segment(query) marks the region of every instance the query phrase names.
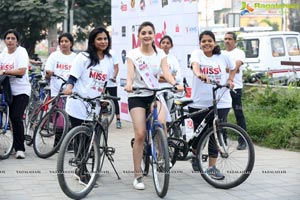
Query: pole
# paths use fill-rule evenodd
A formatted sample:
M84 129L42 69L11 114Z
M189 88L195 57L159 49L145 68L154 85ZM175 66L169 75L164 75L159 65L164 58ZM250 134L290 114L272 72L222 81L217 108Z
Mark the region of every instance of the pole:
M65 13L64 21L63 26L64 24L63 28L63 31L66 32L68 32L68 0L65 0L65 6L64 15Z

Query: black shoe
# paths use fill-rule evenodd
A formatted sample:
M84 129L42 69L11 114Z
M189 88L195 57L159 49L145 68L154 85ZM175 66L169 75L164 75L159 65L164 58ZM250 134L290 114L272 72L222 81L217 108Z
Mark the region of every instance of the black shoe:
M79 182L81 184L86 186L86 184L87 186L89 182L91 178L91 177L88 171L86 169L85 171L81 170L79 169L81 168L76 168L75 171L74 175Z
M246 144L245 143L241 143L237 146L237 150L245 150L246 148Z

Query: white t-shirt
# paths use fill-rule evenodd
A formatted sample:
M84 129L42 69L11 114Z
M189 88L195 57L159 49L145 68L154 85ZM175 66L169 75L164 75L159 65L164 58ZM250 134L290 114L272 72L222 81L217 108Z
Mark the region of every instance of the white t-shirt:
M182 85L182 76L181 72L180 65L177 58L172 54L169 53L167 56L167 60L169 68L169 70L172 75L175 74L176 74L175 78L177 83L181 83ZM160 86L163 87L171 87L172 85L167 82L160 82Z
M200 72L207 75L210 79L218 82L221 84L226 84L228 78L228 74L226 72L226 68L227 66L230 70L234 70L234 64L231 59L227 55L223 53L219 55L213 55L212 57L208 57L199 49L192 51L190 59L191 63L195 62L199 63L200 67ZM193 76L192 89L192 96L193 102L188 106L195 108L206 108L212 106L212 99L213 101L212 93L212 89L213 85L205 83L195 76ZM222 88L217 91L217 96L218 100L221 96L220 102L219 100L217 108L231 108L231 101L232 101L229 90L226 88Z
M45 66L45 70L48 70L54 72L54 74L59 76L67 80L69 76L71 67L74 60L76 56L76 53L72 52L71 54L67 55L64 54L59 50L50 54L48 58ZM63 81L57 78L52 76L50 81L51 95L52 96L57 96L60 90Z
M235 48L231 51L226 51L226 52L230 57L233 61L234 65L235 65L237 60L239 60L243 62L244 64L245 59L245 55L244 51L241 50L237 48ZM239 89L243 88L243 70L244 68L242 64L240 67L239 74L238 71L235 75L234 80L234 89Z
M26 94L26 95L30 96L31 92L31 87L28 76L29 57L25 48L18 46L15 51L11 54L8 53L8 49L6 48L4 49L0 55L0 69L3 70L9 70L22 68L26 68L26 73L20 78L11 77L9 78L11 87L12 95L14 96L22 94Z
M135 66L135 74L133 82L133 87L148 87L146 83L143 80L143 79L140 74L136 69L138 66L140 70L146 69L147 68L151 74L152 75L157 78L158 78L159 75L161 71L161 62L164 57L166 57L166 55L163 50L159 49L157 49L157 53L154 52L152 55L149 56L143 55L139 48L136 48L128 52L127 57L127 58L131 59L133 63ZM154 93L149 91L144 91L140 94L130 93L129 92L128 97L139 96L150 96Z
M118 59L118 57L117 57L115 52L112 50L110 50L110 53L112 57L113 61L113 65L112 66L111 65L109 69L110 71L111 77L108 77L107 86L108 87L117 87L117 83L110 80L112 78L114 78L114 65L119 64Z
M69 74L73 76L78 79L74 85L73 91L84 97L94 98L100 95L103 91L103 87L105 83L110 75L109 67L113 62L112 58L105 55L103 59L97 65L86 68L90 64L90 60L87 53L83 52L78 54L72 64L72 67ZM88 116L87 110L86 108L88 104L79 99L68 98L66 104L66 112L71 116L83 120L91 120L93 116ZM98 113L100 111L100 107L98 105L96 109ZM90 107L88 110L90 111Z

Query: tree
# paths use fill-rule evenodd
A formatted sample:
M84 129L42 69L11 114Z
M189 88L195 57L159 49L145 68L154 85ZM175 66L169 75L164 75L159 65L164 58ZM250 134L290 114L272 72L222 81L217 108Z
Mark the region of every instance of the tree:
M86 30L99 26L103 26L105 27L111 24L111 0L75 0L74 7L74 26L75 24L78 28L79 27L76 31L75 35L76 41L81 41L85 39L86 39L87 35ZM72 0L69 0L69 5L71 5Z
M46 38L47 34L47 29L50 25L55 24L62 21L64 17L64 2L61 0L0 0L0 30L1 36L7 29L16 29L22 36L21 45L27 49L29 56L33 56L36 43Z

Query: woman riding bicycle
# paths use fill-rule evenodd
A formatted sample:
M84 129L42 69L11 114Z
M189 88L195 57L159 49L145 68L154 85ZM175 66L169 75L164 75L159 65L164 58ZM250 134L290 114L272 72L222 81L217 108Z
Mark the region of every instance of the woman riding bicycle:
M142 179L142 173L140 168L143 155L143 150L146 133L146 109L150 107L150 104L154 98L152 92L144 91L140 94L134 94L132 88L135 87L145 87L152 88L159 87L158 78L161 69L165 78L170 84L176 86L179 91L183 90L182 86L177 85L175 80L169 71L168 67L166 54L160 49L156 49L154 42L155 36L155 30L154 25L150 22L144 22L139 26L138 33L138 37L141 42L141 46L130 51L127 56L127 81L125 89L129 93L128 98L128 105L135 135L135 138L133 146L134 178L133 185L135 189L140 190L146 189ZM158 107L159 113L158 120L165 125L167 112L164 106L158 101Z
M88 42L88 46L86 51L78 54L73 62L72 67L70 71L70 75L64 94L68 95L75 92L84 97L94 98L100 95L104 91L104 87L108 77L111 77L109 67L113 65L112 57L109 52L109 49L111 45L111 39L109 33L106 29L102 27L98 27L91 31L89 35ZM92 121L91 116L88 115L86 109L87 103L81 101L81 100L72 98L68 98L66 105L66 111L69 115L72 127L81 125L83 121ZM88 172L83 169L78 169L80 170L75 170L75 174L81 184L88 184L90 176ZM100 111L100 107L98 105L97 109Z
M230 88L233 88L233 80L235 73L235 69L234 64L228 56L220 51L220 47L216 44L215 35L210 31L203 31L199 37L199 41L200 49L194 50L191 55L190 61L194 75L192 85L193 90L192 95L193 103L189 104L189 112L191 113L200 109L207 108L211 109L196 116L192 117L195 131L203 119L212 108L213 99L212 94L212 85L206 83L209 83L210 79L222 84L228 84ZM229 90L227 88L223 88L218 91L218 98L221 98L218 104L218 112L220 121L227 121L227 116L231 106L231 98ZM224 175L215 166L218 154L218 152L212 146L209 153L209 167L207 171L214 179L224 179ZM196 159L192 159L192 165L194 170L197 171ZM197 146L193 146L193 153L197 147ZM226 68L229 68L229 75L226 71ZM197 145L197 141L193 143Z

